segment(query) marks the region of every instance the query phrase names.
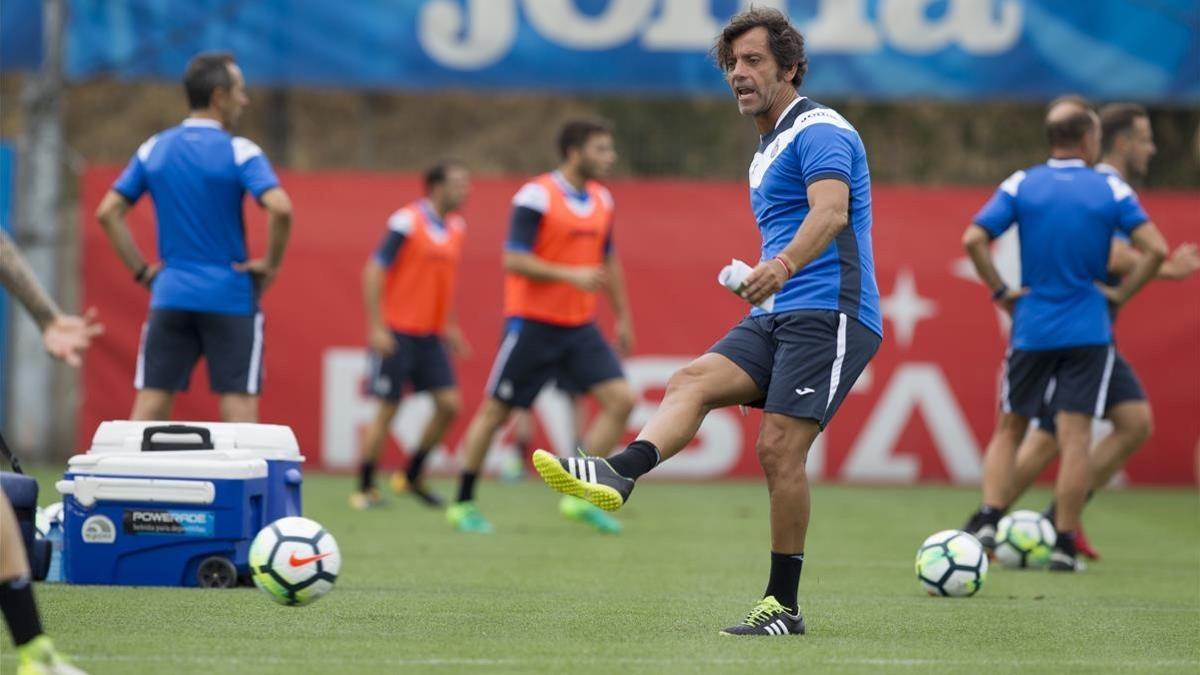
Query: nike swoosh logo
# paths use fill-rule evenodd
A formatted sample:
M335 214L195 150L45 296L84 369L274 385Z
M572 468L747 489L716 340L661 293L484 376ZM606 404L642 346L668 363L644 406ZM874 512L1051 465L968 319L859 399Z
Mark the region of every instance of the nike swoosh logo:
M331 553L326 553L305 557L299 557L294 553L292 553L288 561L291 567L300 567L327 557L333 554Z
M802 389L795 389L796 393L801 396L807 395L815 392L815 389L811 388L806 388Z

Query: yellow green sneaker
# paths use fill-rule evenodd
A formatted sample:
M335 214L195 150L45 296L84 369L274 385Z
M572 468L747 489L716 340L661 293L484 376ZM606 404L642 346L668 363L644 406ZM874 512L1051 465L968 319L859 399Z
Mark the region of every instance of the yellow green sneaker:
M603 458L589 457L578 457L560 458L544 450L536 450L532 458L534 466L547 485L561 493L583 499L606 511L616 511L627 501L634 487L634 480L620 476Z
M494 528L481 513L473 502L459 502L450 506L446 512L448 522L456 529L461 532L484 534L490 534L494 532Z
M807 631L801 612L791 613L772 596L767 596L758 602L741 624L723 629L720 634L732 636L770 636L803 635Z
M560 501L559 506L560 513L566 518L590 525L597 530L606 534L619 534L623 528L622 524L613 517L599 508L580 498L568 495L564 495Z
M84 671L72 665L66 658L56 651L50 638L45 635L41 635L17 649L18 657L17 675L87 675Z

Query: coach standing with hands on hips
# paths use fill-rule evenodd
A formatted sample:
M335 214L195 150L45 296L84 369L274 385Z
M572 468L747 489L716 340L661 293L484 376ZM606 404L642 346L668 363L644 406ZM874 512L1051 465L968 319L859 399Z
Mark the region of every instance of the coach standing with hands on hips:
M131 415L134 420L168 419L176 393L187 390L192 369L202 355L207 361L211 390L218 394L221 419L228 422L257 422L263 371L264 319L258 303L260 294L274 281L282 261L291 228L291 203L261 149L250 140L230 134L249 102L243 74L230 53L201 53L190 61L183 82L191 112L181 125L160 132L142 144L99 205L96 217L135 281L151 290L150 312L142 330L135 375L137 393ZM147 262L132 237L124 214L148 190L155 205L159 262ZM241 207L247 191L270 215L266 257L249 259Z

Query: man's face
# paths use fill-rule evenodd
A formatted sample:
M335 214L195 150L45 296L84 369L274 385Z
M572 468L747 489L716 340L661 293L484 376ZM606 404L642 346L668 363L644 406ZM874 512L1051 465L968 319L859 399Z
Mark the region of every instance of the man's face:
M1137 178L1144 177L1148 171L1149 163L1157 150L1153 140L1152 128L1148 117L1142 116L1134 118L1132 127L1118 137L1114 139L1113 150L1123 157L1130 172Z
M616 161L618 156L615 148L613 135L605 133L595 133L590 135L578 151L578 163L581 173L589 180L601 180L607 177Z
M766 113L785 87L792 87L790 79L794 74L794 67L785 73L781 71L769 47L767 28L755 27L732 41L730 58L722 66L725 70L727 82L735 95L739 113L754 116Z
M470 191L470 175L467 169L455 166L447 170L445 181L437 188L441 193L441 198L447 211L452 211L458 209L465 203Z
M244 77L239 66L232 63L227 66L231 79L231 87L227 90L218 88L213 94L216 106L222 118L223 125L227 128L235 127L249 103Z

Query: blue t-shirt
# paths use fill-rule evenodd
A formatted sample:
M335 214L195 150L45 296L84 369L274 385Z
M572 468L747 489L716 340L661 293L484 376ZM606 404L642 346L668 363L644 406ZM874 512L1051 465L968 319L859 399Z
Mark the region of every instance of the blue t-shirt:
M794 238L810 209L806 188L813 182L826 179L840 180L849 186L849 222L824 252L797 272L776 295L773 313L810 309L839 311L856 319L882 337L883 333L873 255L870 178L865 149L856 130L836 111L801 97L783 112L774 130L763 136L749 171L751 206L762 236L761 260L768 260L779 254ZM763 310L755 308L752 315L765 314Z
M152 283L151 308L247 315L256 311L256 298L250 274L234 270L233 264L248 260L242 209L244 195L248 190L256 199L279 183L267 159L257 145L247 139L230 135L215 120L191 119L154 136L142 144L112 187L132 205L148 190L154 203L157 225L158 256L165 266Z
M1094 283L1106 281L1112 236L1121 233L1128 234L1149 220L1131 188L1117 176L1103 174L1087 166L1082 160L1053 160L1015 173L1006 179L973 221L995 238L1016 223L1020 240L1022 284L1030 292L1015 305L1011 341L1013 349L1034 351L1083 346L1106 345L1113 341L1107 300Z

